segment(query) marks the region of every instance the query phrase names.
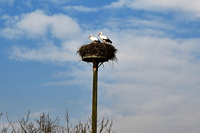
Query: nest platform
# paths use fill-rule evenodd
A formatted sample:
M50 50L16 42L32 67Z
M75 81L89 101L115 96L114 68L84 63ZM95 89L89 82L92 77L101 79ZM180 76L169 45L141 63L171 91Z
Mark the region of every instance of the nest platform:
M92 42L92 43L84 45L81 46L77 52L82 59L83 61L88 62L93 62L95 60L99 62L106 62L110 60L113 61L117 61L116 54L117 50L113 45L99 42Z
M94 58L97 62L104 62L108 61L108 58L101 56L85 56L81 58L83 59L82 60L86 62L93 62Z

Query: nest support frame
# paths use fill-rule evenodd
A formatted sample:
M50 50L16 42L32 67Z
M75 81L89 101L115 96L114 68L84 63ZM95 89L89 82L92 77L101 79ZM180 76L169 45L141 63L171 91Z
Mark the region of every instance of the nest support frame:
M82 60L89 63L93 63L93 65L96 64L97 66L95 67L98 67L102 65L103 63L108 61L109 59L103 56L84 56L83 58L82 56Z

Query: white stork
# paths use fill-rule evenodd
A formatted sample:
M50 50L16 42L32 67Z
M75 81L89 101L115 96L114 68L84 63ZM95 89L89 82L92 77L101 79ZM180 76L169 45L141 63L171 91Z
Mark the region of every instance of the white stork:
M93 42L100 42L100 40L98 38L94 37L91 35L90 34L89 39Z
M101 31L98 35L103 42L106 43L112 43L112 41L107 37L102 35L102 33Z

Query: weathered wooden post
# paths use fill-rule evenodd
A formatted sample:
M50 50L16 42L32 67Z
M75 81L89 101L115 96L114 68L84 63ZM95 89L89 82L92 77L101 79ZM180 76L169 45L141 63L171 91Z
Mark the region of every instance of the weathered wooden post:
M95 133L97 132L97 128L96 130L97 126L97 104L98 94L97 96L98 92L98 88L97 90L98 86L98 66L99 62L95 59L93 59L93 88L92 103L92 133L94 132Z
M100 65L109 60L117 60L115 54L117 51L117 49L113 46L111 44L107 44L99 42L93 42L91 43L86 45L82 45L78 51L77 52L82 58L82 60L86 62L93 63L93 84L92 101L92 133L97 133L97 109L98 91L98 69Z

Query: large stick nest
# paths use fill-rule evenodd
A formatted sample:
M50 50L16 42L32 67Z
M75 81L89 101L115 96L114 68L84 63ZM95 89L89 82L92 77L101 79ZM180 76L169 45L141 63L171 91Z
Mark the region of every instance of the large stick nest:
M107 58L109 60L113 61L117 61L116 54L117 50L118 51L113 45L99 42L92 42L92 43L84 45L81 46L77 52L77 54L79 54L82 58L88 56L101 56Z

